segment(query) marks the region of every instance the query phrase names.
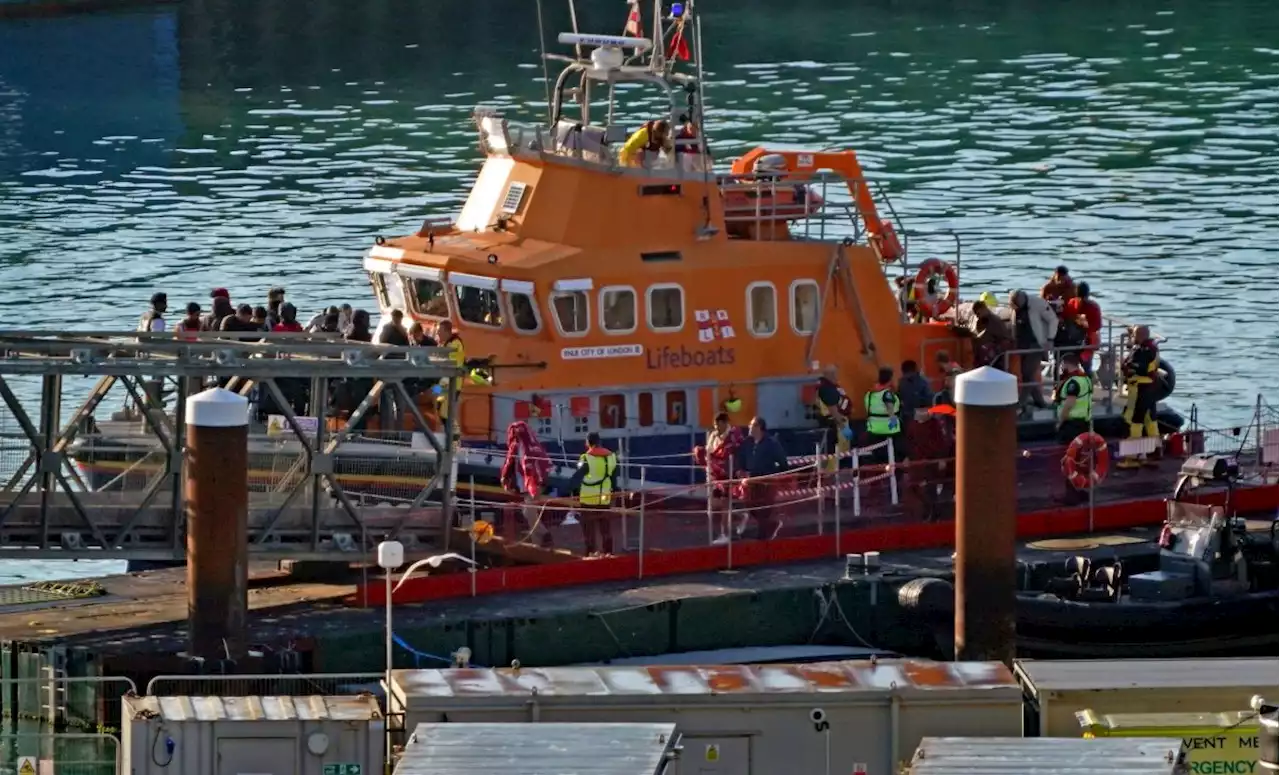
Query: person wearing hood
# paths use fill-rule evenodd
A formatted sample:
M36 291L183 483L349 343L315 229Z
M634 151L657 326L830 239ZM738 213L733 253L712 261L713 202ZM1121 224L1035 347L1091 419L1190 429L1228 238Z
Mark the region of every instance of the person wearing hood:
M211 311L203 317L205 331L222 331L222 323L226 318L235 316L236 310L232 303L227 288L215 288L211 293Z
M1016 347L1020 351L1019 366L1020 403L1025 411L1030 411L1030 406L1043 409L1050 408L1044 394L1041 373L1045 353L1053 344L1059 322L1057 313L1046 299L1018 290L1010 294L1009 305L1014 314L1014 330Z
M586 441L587 450L579 457L578 466L569 483L570 490L577 490L579 504L584 510L581 520L585 550L588 556L609 555L613 553L613 541L610 522L613 494L618 491L618 461L615 453L604 447L599 433L594 431L587 434Z

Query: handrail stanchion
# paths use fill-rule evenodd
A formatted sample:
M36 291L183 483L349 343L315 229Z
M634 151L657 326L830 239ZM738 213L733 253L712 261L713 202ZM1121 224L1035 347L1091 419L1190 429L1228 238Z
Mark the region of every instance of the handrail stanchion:
M727 539L726 545L727 559L727 569L732 569L733 565L733 556L732 552L733 542L733 537L736 531L735 521L733 514L733 488L732 484L733 476L733 459L730 455L727 466L728 480L726 488L727 496L727 518L728 528L726 533Z
M1088 496L1088 531L1090 534L1094 533L1095 527L1095 493L1096 487L1094 477L1094 473L1097 453L1092 444L1088 446L1092 450L1088 456L1088 479L1089 483ZM1094 421L1092 413L1090 411L1089 424L1089 433L1094 434Z
M891 504L895 506L899 505L899 497L896 472L895 450L891 438L887 438L883 443L887 445L887 454L888 464L887 469L889 476L889 484L891 499Z
M819 536L824 535L824 523L825 519L824 506L825 499L823 489L823 444L820 442L815 445L815 480L817 499L817 517L818 521L817 532Z
M835 547L835 556L838 558L842 556L841 541L841 510L840 506L841 492L840 493L841 484L840 480L841 476L839 457L837 457L837 465L835 473L835 492L833 509L834 515Z
M853 516L856 518L860 517L861 512L860 479L860 457L862 452L861 448L854 445L851 449L851 473L853 484L853 491L852 502Z
M472 598L477 595L476 550L477 539L475 527L476 523L476 499L475 478L472 474L469 478L470 492L469 500L470 522L470 564L469 569L471 594Z
M640 466L640 500L638 520L639 524L638 531L638 578L643 580L644 566L645 536L645 530L646 526L645 521L645 486L647 475L647 466Z
M707 540L709 545L714 542L715 538L714 525L715 518L714 509L714 494L715 490L714 481L710 458L710 453L708 449L707 456L707 462L705 467L706 481L706 504L707 526L708 535Z

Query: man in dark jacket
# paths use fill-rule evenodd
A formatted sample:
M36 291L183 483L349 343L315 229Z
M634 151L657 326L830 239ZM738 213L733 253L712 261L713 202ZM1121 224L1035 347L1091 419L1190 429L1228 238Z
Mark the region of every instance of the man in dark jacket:
M757 416L752 419L749 428L749 437L738 450L738 470L745 472L747 477L744 498L750 515L756 518L757 539L766 540L774 538L781 529L781 521L773 516L773 499L775 490L780 483L780 477L775 476L789 469L785 450L777 439L767 434L767 426L763 418ZM771 477L764 480L758 477Z

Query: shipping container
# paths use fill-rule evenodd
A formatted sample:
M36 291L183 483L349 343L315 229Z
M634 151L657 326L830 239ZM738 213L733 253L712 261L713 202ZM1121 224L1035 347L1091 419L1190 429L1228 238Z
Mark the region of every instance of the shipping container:
M1252 775L1257 768L1259 749L1259 730L1258 713L1251 711L1210 713L1097 714L1092 709L1078 712L1076 716L1085 738L1120 737L1175 738L1182 740L1191 772L1197 775Z
M928 738L921 742L912 761L909 775L1188 775L1182 744L1177 740L1142 738L1086 739L1022 738L975 738Z
M678 743L675 724L575 723L512 723L506 724L448 723L444 724L421 724L416 727L394 771L395 775L549 775L555 773L590 773L594 775L670 775Z
M685 748L676 771L680 775L763 775L863 771L870 775L896 775L896 763L906 761L924 736L1019 735L1022 715L1021 690L1009 669L1000 663L937 663L913 660L873 660L782 665L679 667L577 667L526 669L395 670L392 677L392 714L403 713L406 729L422 723L459 722L675 723Z
M1079 737L1081 733L1075 713L1089 708L1098 714L1179 712L1190 713L1230 712L1248 708L1253 695L1271 696L1275 693L1280 669L1280 658L1267 658L1079 660L1020 660L1014 666L1027 697L1026 734L1056 737Z
M125 697L122 724L123 775L377 775L384 771L385 725L377 700L370 695L351 696L243 697Z

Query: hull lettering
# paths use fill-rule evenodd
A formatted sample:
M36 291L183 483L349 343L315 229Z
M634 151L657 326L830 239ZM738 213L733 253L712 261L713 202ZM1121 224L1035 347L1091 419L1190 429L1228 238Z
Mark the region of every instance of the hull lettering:
M735 350L730 347L719 347L690 349L682 345L678 348L664 347L646 352L646 368L653 370L698 368L731 365L735 364Z

